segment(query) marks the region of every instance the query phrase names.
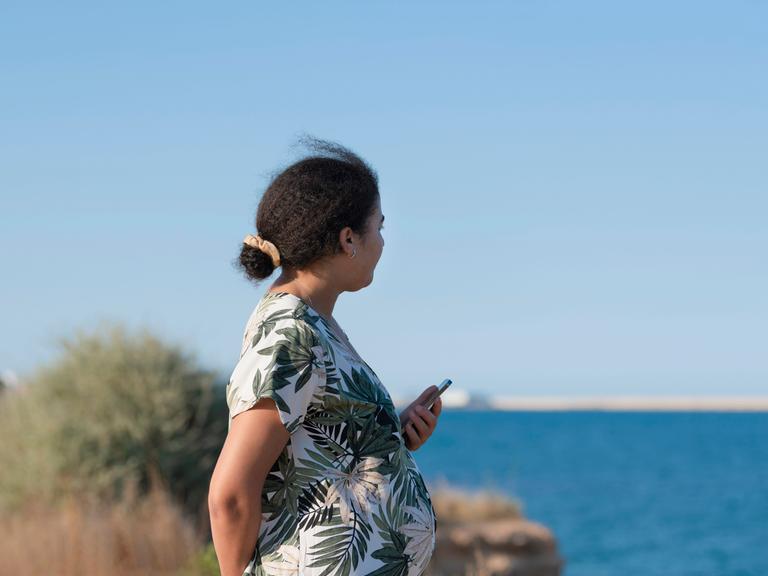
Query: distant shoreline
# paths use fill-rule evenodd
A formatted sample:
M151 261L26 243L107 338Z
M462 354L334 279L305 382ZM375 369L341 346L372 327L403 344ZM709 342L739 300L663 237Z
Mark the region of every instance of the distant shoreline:
M465 409L472 410L479 409L503 411L580 411L645 412L650 411L671 412L768 412L768 396L740 397L687 397L683 396L657 397L628 396L622 397L536 397L530 396L508 397L480 397L474 396L470 398L444 398L443 407L447 409ZM397 407L405 407L409 402L396 402Z
M768 397L599 397L577 398L537 397L517 397L515 398L499 398L489 399L489 408L504 410L543 410L582 411L587 410L624 411L733 411L768 412Z

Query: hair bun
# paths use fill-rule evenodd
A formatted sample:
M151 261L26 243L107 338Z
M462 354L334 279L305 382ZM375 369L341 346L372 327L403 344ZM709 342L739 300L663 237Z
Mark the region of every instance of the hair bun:
M280 255L278 249L273 243L263 239L258 235L247 234L244 239L244 243L260 250L270 255L274 266L277 267L280 265Z

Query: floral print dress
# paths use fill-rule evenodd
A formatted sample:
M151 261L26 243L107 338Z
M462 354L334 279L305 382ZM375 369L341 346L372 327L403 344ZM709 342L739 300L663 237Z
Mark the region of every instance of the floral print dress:
M266 291L247 323L240 357L226 387L230 427L234 416L254 406L263 397L273 398L290 439L267 476L261 495L262 516L258 540L244 575L319 576L340 575L417 576L423 573L434 551L436 519L428 489L411 453L405 446L399 419L390 395L373 370L347 348L318 312L293 293Z

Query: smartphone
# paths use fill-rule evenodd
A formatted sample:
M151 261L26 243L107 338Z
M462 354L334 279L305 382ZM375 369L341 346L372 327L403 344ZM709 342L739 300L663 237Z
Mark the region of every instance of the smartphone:
M431 408L437 398L451 385L452 381L449 379L444 379L436 391L431 394L422 404L422 405L428 409L432 409ZM405 426L403 426L403 435L405 434L404 430Z
M430 409L436 400L451 384L452 380L446 378L442 382L438 387L437 391L430 395L422 404L424 406L428 409Z

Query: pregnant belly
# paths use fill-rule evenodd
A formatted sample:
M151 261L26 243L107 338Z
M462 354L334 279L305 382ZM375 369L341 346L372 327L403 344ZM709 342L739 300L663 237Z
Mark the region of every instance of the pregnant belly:
M332 516L316 524L300 523L300 573L309 576L340 573L365 574L384 567L388 573L406 576L417 576L424 571L434 551L436 519L431 500L421 472L406 448L392 452L390 462L374 457L364 458L356 469L359 473L333 480L336 473L331 473L331 483L325 497L327 502L331 502Z

